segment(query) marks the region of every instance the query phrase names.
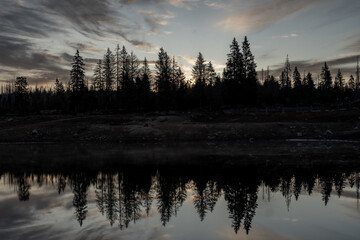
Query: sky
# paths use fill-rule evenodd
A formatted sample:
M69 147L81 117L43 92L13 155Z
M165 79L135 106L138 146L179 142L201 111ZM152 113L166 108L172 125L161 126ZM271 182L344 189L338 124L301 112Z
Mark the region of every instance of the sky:
M86 76L91 81L96 61L102 58L108 47L114 51L117 44L124 45L129 52L133 51L141 61L145 57L151 61L156 61L159 48L163 47L170 56L174 56L190 80L191 69L200 51L206 60L212 62L217 72L221 74L225 65L230 43L234 37L241 43L247 35L259 72L269 66L271 75L279 76L288 54L292 69L297 66L301 73L310 72L317 76L326 60L334 77L339 67L347 79L352 74L356 74L356 56L360 54L360 0L354 0L60 0L0 0L0 83L14 79L18 76L26 76L30 85L52 85L57 77L62 82L68 82L72 58L78 49L85 60Z

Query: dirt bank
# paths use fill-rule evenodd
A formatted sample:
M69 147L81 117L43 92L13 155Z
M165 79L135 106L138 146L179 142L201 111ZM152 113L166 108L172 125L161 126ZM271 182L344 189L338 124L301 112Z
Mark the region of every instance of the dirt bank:
M220 112L213 113L195 112L182 113L178 112L170 113L127 114L117 115L79 115L75 116L61 115L31 116L22 117L10 116L0 118L0 143L41 142L53 142L57 143L74 142L136 143L159 142L191 142L250 141L301 139L332 140L349 140L356 141L360 140L360 110L348 110L326 111L321 112L261 113L244 113Z

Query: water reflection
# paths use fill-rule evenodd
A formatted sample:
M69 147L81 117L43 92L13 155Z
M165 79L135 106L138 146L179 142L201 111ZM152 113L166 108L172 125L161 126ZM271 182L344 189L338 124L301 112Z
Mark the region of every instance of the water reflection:
M258 197L270 200L271 193L280 192L289 211L291 207L291 200L299 201L302 194L312 195L314 191L321 194L324 205L328 205L332 195L337 195L340 199L346 186L356 189L356 196L359 203L359 189L360 185L359 166L352 164L348 165L331 165L303 166L299 165L285 166L281 164L256 163L236 166L230 166L222 165L211 167L204 165L195 166L163 165L131 166L125 165L116 167L108 166L101 169L95 169L91 167L76 168L76 166L58 167L54 170L13 170L2 169L1 182L15 191L20 201L28 201L31 197L32 186L39 188L46 186L56 190L59 195L64 194L66 188L70 186L73 196L72 204L74 209L74 215L81 227L88 217L88 195L94 195L98 214L105 216L111 226L117 225L121 229L126 229L131 224L135 224L140 219L149 215L152 206L156 206L162 225L167 225L172 217L176 217L187 198L192 201L200 221L204 221L207 215L213 211L218 201L221 197L225 198L229 218L234 232L238 233L242 229L248 234L252 226L252 221L258 209Z

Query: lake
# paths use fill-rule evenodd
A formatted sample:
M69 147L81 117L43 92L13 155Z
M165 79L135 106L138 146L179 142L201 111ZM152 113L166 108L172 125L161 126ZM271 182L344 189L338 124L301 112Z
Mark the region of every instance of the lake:
M0 144L0 239L316 239L357 239L359 234L360 214L359 204L360 164L357 144L347 143L295 143L263 142L265 143L205 144L197 147L193 144L164 146L154 145L133 146L78 144L59 145L53 144Z

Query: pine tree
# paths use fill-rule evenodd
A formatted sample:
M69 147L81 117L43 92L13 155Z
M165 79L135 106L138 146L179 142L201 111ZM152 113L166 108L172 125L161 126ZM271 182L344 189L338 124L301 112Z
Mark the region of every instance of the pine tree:
M315 84L313 78L312 79L312 74L309 72L306 76L306 87L309 89L315 89Z
M94 71L94 78L93 82L94 90L97 91L104 91L104 85L105 87L104 81L103 68L101 59L100 61L99 59L96 67Z
M234 38L230 46L230 52L227 56L227 61L225 71L225 81L233 82L234 84L241 85L244 78L246 74L245 71L244 61L243 54L241 53L239 45L236 39L237 38Z
M244 102L248 104L254 104L256 100L257 84L258 86L257 77L256 66L255 60L250 48L250 44L248 41L246 35L242 44L243 55L244 63L244 70L245 76L244 83L242 87L244 92Z
M176 91L177 90L179 85L177 75L178 65L175 59L175 57L172 58L171 71L171 78L170 82L171 82L172 89Z
M137 99L138 105L140 105L143 107L147 107L149 106L150 88L150 82L151 72L148 65L147 59L145 57L144 61L143 66L140 71L141 73L141 77L137 77L136 80Z
M194 66L193 65L192 74L193 78L195 82L195 86L200 87L205 87L206 70L206 66L205 61L203 56L199 51L199 54Z
M84 65L83 59L80 55L78 50L77 49L76 53L73 58L72 67L70 74L70 85L73 92L78 92L84 90L85 86L85 74L84 69L85 63Z
M28 87L27 78L25 77L17 77L15 83L15 93L19 95L23 95L27 93L28 91Z
M321 80L320 87L325 90L328 90L332 88L332 77L330 71L326 62L325 61L324 66L322 69L321 76Z
M292 87L291 82L290 73L291 75L291 68L289 59L288 55L287 55L285 63L285 67L283 73L281 80L282 78L281 84L283 89L284 88L290 89Z
M294 88L297 89L301 88L302 84L301 83L301 76L296 66L293 73Z
M55 84L55 93L58 95L63 95L65 92L65 90L62 82L59 81L57 77L56 79Z
M186 80L185 82L186 78L185 75L181 68L182 67L178 67L177 71L176 72L176 79L177 77L178 86L177 88L181 90L185 90L187 87Z
M158 92L169 92L171 88L171 82L170 84L171 74L171 62L167 52L165 52L163 48L160 48L160 50L158 54L158 59L155 65L156 70L156 74L155 78L156 82L156 87Z
M355 80L353 76L354 75L351 75L348 82L348 88L351 90L355 90Z
M206 71L206 79L205 84L209 86L213 86L215 85L216 77L217 75L213 66L210 60L209 62L206 66L205 73Z
M139 74L139 61L136 55L132 52L131 52L129 56L129 77L130 81L134 82L134 81Z
M115 50L116 70L116 90L119 91L121 83L120 81L121 79L121 60L120 55L121 57L120 47L118 43L117 46Z
M106 92L110 92L113 88L113 86L115 78L115 59L113 54L109 48L108 47L107 51L104 56L103 63L103 77L105 85L105 88Z
M125 84L126 85L129 78L130 65L129 56L126 50L125 46L123 46L122 51L121 49L119 60L120 58L120 81L120 86L122 89L126 88Z
M344 86L344 81L343 76L340 69L339 68L336 76L335 79L335 88L339 90L343 90Z

